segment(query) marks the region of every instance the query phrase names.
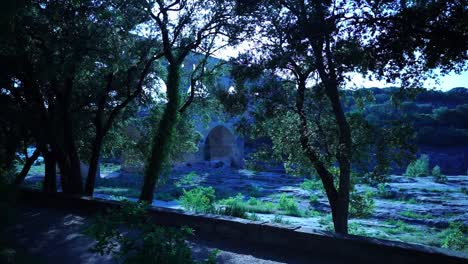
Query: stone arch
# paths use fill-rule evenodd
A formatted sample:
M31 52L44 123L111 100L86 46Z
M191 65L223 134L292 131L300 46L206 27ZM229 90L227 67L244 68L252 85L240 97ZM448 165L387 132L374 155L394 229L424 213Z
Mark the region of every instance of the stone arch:
M212 160L221 159L232 161L234 154L234 150L236 142L236 138L230 130L224 126L218 125L211 130L207 136L205 141L204 148L204 160L208 161Z

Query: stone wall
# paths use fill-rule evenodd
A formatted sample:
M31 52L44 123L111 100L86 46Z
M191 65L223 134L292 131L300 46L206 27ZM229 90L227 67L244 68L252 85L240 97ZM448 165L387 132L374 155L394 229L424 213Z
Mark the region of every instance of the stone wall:
M344 263L414 264L419 263L439 263L443 264L468 263L468 254L430 247L356 236L342 236L327 232L298 227L284 227L268 223L255 222L243 219L216 215L198 214L177 210L162 208L151 208L150 213L154 218L156 224L170 226L188 226L195 229L195 234L203 236L214 236L221 238L258 244L264 246L287 248L307 254L319 252L321 256L342 256ZM92 213L119 206L118 202L107 201L84 197L73 197L60 194L46 194L38 191L22 190L20 196L20 202L45 206L72 208L78 208Z

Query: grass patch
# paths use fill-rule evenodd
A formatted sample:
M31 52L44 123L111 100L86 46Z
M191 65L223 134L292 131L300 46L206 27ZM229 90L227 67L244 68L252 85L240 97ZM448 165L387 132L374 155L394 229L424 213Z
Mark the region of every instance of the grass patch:
M289 225L292 223L289 221L284 219L283 216L279 215L275 215L273 219L272 220L273 223L281 224L285 225Z
M255 213L271 214L271 213L275 212L276 208L274 204L270 202L265 202L258 199L252 197L247 201L244 200L244 196L242 194L238 194L237 196L224 199L218 201L216 204L223 205L227 208L228 207L236 208L236 210L242 209L244 212ZM232 209L227 209L230 210Z
M430 214L421 214L406 210L401 212L400 211L400 215L406 217L414 219L431 219L433 216Z
M395 235L405 233L413 233L417 231L418 230L414 227L400 220L396 220L392 219L386 221L387 224L392 226L391 228L387 227L382 229L387 233L393 235Z

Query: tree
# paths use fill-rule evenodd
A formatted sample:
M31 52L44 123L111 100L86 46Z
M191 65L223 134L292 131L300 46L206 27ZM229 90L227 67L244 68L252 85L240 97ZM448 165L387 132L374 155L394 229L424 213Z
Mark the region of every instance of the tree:
M362 143L368 144L375 139L377 148L372 148L381 154L389 150L379 148L386 139L378 134L370 134L369 123L357 112L346 112L342 89L349 73L358 72L377 75L390 81L401 80L402 86L406 88L428 76L429 69L439 66L446 66L450 69L466 63L459 59L467 55L457 46L452 49L442 49L449 43L444 38L435 49L428 49L429 42L420 39L434 38L437 30L431 27L440 15L453 14L452 18L443 21L457 21L457 33L463 33L464 22L460 22L460 6L457 0L445 5L440 1L435 5L415 4L411 6L405 1L318 1L286 0L282 1L265 1L251 14L257 26L256 51L251 53L241 64L250 65L254 62L271 71L287 82L288 91L283 93L296 103L285 108L275 109L282 126L290 128L294 127L298 134L294 135L289 132L272 138L274 146L279 148L290 139L301 146L302 150L299 154L296 147L291 148L290 156L296 154L302 163L313 167L323 184L331 208L335 231L344 234L348 233L349 194L352 187L351 180L352 169L361 153ZM401 21L412 21L412 31L416 32L430 30L417 36L417 41L412 40L412 34L404 30L409 25ZM421 24L413 14L426 11L433 14ZM395 137L395 142L405 145L410 139L409 132ZM441 60L436 63L430 59L435 58L433 51L443 55L452 56L453 60ZM425 52L431 50L430 56L418 56L413 48L414 42ZM386 155L375 158L385 167ZM389 36L395 37L388 46ZM423 7L424 11L417 11L417 7ZM391 54L385 57L384 52Z
M83 153L90 149L90 169L85 192L92 195L96 170L103 139L121 111L142 93L143 88L150 80L146 78L153 69L152 62L158 58L158 45L151 40L145 39L136 35L134 30L140 23L146 20L139 1L130 2L117 0L103 2L87 1L73 2L42 1L41 0L19 4L6 21L8 30L1 48L2 66L2 84L5 88L5 94L17 107L18 112L28 116L24 128L30 132L37 147L44 157L46 166L45 186L50 186L50 192L55 190L55 163L59 165L61 177L61 185L64 192L82 195L83 191L79 160L87 158Z
M174 135L174 129L178 123L180 113L185 111L192 102L195 95L196 84L203 74L207 58L201 61L201 65L194 68L195 75L191 75L190 85L191 89L190 94L185 103L181 107L181 66L189 54L193 52L210 55L224 42L218 37L223 36L228 43L234 41L228 33L228 27L232 16L233 2L221 0L207 1L197 1L181 0L169 1L157 0L148 2L146 10L151 15L152 19L150 26L153 34L161 39L163 50L163 55L166 62L167 77L165 82L166 86L167 102L160 120L154 132L151 151L145 169L144 182L139 200L151 202L153 197L154 188L163 169L164 164L168 161L168 156L172 147Z

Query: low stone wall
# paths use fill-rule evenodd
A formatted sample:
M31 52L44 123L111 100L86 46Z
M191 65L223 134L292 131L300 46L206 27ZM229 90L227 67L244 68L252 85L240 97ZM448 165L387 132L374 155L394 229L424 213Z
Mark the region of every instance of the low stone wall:
M284 227L269 223L262 223L236 218L216 215L196 214L179 210L152 207L150 212L157 224L169 226L188 226L194 229L197 235L210 236L237 241L242 241L274 247L287 248L307 254L311 252L315 255L326 256L340 256L349 263L377 263L381 264L392 263L400 264L433 263L447 264L456 263L468 263L468 254L435 248L377 239L360 237L351 235L343 236L311 229L297 227ZM29 190L22 190L19 194L19 201L40 206L75 208L91 213L120 206L118 202L104 200L85 197L76 197L59 194L46 194L41 192Z

